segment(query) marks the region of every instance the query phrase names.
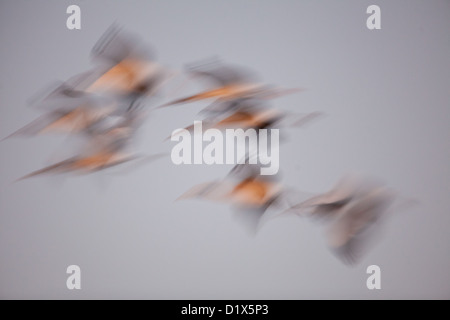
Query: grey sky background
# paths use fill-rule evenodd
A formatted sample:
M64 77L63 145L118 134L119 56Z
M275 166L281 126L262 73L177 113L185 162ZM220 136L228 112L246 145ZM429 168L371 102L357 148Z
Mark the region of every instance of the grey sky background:
M386 225L380 241L356 267L349 268L336 259L326 248L322 229L317 223L296 217L285 217L268 223L256 237L250 237L233 218L232 211L227 206L199 201L173 202L192 185L225 175L232 166L174 165L166 158L121 175L99 174L65 179L35 178L12 184L15 179L42 167L66 142L62 135L12 139L0 143L0 298L55 298L68 299L91 298L205 299L398 298L450 298L450 145L448 139L450 135L450 1L249 1L24 1L0 0L0 137L6 136L40 115L26 104L30 98L55 80L64 80L91 67L89 53L96 41L115 20L153 45L161 63L174 69L216 55L226 61L256 70L266 82L283 86L308 88L305 92L280 98L273 103L281 109L301 112L322 111L327 116L303 128L290 132L290 140L280 148L282 180L288 185L309 192L327 192L345 173L358 172L379 178L403 195L421 201L414 207L394 214ZM146 151L169 151L173 144L161 142L173 129L192 124L202 103L154 112L139 136L139 147ZM72 32L66 28L66 9L71 3L81 6L82 30ZM382 290L367 290L365 269L372 264L380 265L382 274ZM66 289L66 267L72 264L80 265L82 272L82 290ZM366 28L366 9L371 3L381 6L381 30L371 31Z

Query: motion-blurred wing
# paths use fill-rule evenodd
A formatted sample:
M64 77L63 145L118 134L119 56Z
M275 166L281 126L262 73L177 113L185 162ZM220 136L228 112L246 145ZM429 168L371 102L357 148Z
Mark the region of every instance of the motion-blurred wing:
M357 258L361 255L369 236L371 227L380 217L382 213L386 210L392 200L390 195L383 187L372 191L365 195L349 203L340 209L337 219L330 225L328 232L328 242L331 248L341 255L344 260L348 262L356 262Z
M194 77L200 77L211 83L216 87L222 87L232 85L237 85L253 83L257 82L257 77L255 73L248 70L242 67L220 64L212 66L206 66L192 67L188 69L189 74Z
M65 160L49 166L26 175L23 177L18 179L17 181L23 180L26 179L40 175L51 173L60 173L67 172L71 167L76 160L76 158L70 158L72 159Z

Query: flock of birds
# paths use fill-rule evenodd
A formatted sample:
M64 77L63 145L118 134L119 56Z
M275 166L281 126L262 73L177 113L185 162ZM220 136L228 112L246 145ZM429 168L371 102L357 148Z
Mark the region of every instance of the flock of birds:
M130 149L130 144L149 113L148 100L159 94L161 88L174 77L174 73L163 67L156 62L152 53L141 40L125 32L117 26L111 26L92 49L93 68L60 84L34 105L44 113L41 117L9 136L31 136L52 132L65 132L82 138L85 143L75 155L27 175L21 179L51 173L95 172L144 157L151 159L158 157L138 155ZM380 183L363 178L345 177L330 191L320 195L309 196L282 185L277 176L260 176L260 164L250 164L249 158L256 155L247 154L245 163L237 164L224 178L195 186L178 199L195 198L231 203L252 229L256 231L268 220L287 214L319 218L327 227L327 242L331 249L345 262L350 264L357 262L380 219L389 210L396 199L393 192ZM174 100L159 106L153 110L204 100L212 102L199 113L204 116L203 127L223 129L227 128L260 129L298 127L321 114L317 112L302 114L283 112L269 106L267 102L280 96L296 92L300 89L287 89L274 87L260 83L251 71L216 61L188 67L184 74L191 82L195 79L207 81L208 89L197 94Z

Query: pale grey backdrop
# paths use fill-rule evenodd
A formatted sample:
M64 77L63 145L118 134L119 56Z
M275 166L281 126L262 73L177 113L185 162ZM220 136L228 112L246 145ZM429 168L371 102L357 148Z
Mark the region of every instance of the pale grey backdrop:
M226 174L230 166L175 166L167 158L123 175L98 175L65 180L38 178L10 184L17 178L44 165L64 143L64 137L48 136L3 141L0 145L0 298L194 298L210 299L389 298L450 298L450 143L450 36L450 1L241 1L11 1L0 0L0 137L4 137L36 117L38 113L27 105L27 100L54 80L63 80L90 67L89 51L101 34L115 21L143 37L157 49L159 62L176 69L187 63L218 55L227 61L256 69L268 83L308 88L306 92L278 99L274 105L287 110L324 111L328 116L304 128L293 132L289 143L281 148L281 167L286 185L318 193L327 190L345 173L355 171L378 177L406 196L420 199L420 205L392 216L380 242L354 269L344 266L326 250L321 227L309 221L289 216L267 224L256 238L250 237L232 217L230 208L200 201L172 202L193 184ZM174 129L192 123L200 107L188 106L155 112L139 137L141 149L152 151L170 150L171 146L159 142ZM79 4L82 11L82 28L79 32L66 29L66 7L71 4ZM380 5L382 12L382 30L370 31L366 28L366 9L371 3ZM82 291L69 291L66 287L66 266L78 264L82 271ZM366 266L378 264L382 271L382 290L370 291L366 288Z

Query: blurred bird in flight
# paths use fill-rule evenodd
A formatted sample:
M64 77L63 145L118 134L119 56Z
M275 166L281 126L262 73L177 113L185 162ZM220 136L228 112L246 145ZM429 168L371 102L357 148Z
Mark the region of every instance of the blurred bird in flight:
M272 99L283 95L302 91L298 88L288 89L275 88L261 83L257 80L258 77L253 73L241 67L234 66L221 63L210 63L202 65L190 67L187 71L190 78L200 78L206 81L211 88L203 92L169 102L160 106L160 108L175 105L209 99L214 99L221 102L226 101L232 101L238 99L252 98L263 99Z
M138 158L138 156L126 151L139 125L141 115L130 112L114 120L104 118L93 124L83 132L86 140L83 150L78 155L36 171L21 178L21 180L39 175L53 173L64 173L71 172L88 173L97 171L112 167Z
M349 264L353 264L357 262L363 254L381 219L389 210L397 199L395 193L387 187L380 183L366 178L351 176L346 176L340 180L334 188L327 192L310 198L292 206L283 213L289 212L294 213L300 216L308 216L312 218L316 218L328 225L326 238L329 246L334 253L345 262Z
M252 220L249 226L251 232L255 232L259 227L260 218L268 207L274 204L277 199L281 197L282 187L274 176L263 176L259 174L259 165L237 164L224 179L203 183L193 187L178 198L180 200L194 198L204 199L216 202L222 202L231 204L238 210L239 214L250 215Z

